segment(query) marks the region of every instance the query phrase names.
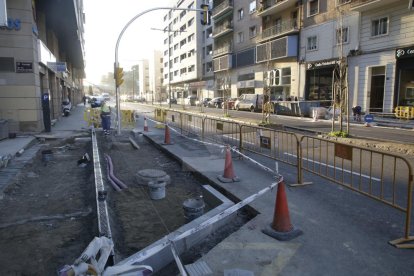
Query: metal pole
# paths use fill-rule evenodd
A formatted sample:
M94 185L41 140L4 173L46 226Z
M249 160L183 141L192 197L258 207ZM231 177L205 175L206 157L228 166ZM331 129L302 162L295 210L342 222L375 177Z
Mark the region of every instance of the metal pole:
M117 40L115 50L115 67L114 69L118 67L119 65L118 52L120 41L123 35L126 30L136 19L145 14L152 11L159 10L180 10L193 11L204 12L204 10L195 8L195 9L168 7L157 7L159 8L154 8L146 10L134 16L124 27L120 33ZM117 123L118 125L117 130L117 134L120 135L121 134L120 113L120 88L116 86L116 99L117 119Z

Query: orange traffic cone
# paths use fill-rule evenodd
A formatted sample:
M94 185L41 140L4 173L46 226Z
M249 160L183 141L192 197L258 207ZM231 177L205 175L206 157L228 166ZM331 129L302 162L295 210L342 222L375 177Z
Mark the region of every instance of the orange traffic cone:
M165 134L164 143L162 144L166 145L170 145L172 144L170 140L170 131L168 126L166 123L165 128Z
M219 175L218 178L221 182L227 183L232 182L236 182L240 181L235 174L233 168L231 153L229 146L228 148L227 146L225 160L224 171L223 175Z
M285 186L284 181L278 184L274 215L272 224L268 227L261 231L264 233L278 240L287 241L285 240L290 240L302 234L302 231L293 227L291 223L290 218L285 190Z
M149 131L148 128L147 120L145 116L144 119L144 131L147 132Z

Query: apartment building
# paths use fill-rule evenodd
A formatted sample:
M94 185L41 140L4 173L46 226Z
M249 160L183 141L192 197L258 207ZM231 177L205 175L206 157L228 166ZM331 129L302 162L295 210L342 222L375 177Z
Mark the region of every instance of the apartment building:
M203 33L206 37L206 28L201 25L201 12L182 10L170 10L164 17L165 26L164 31L166 37L164 41L164 57L163 55L164 65L163 69L164 79L163 83L167 86L168 95L171 88L171 98L177 98L180 102L189 95L197 95L206 85L202 82L203 76L203 62L206 69L207 67L208 59L203 58ZM198 0L181 0L176 2L175 7L180 8L193 9L198 7L206 1ZM204 47L205 52L209 51Z
M50 122L54 119L58 119L61 115L61 105L62 99L69 98L73 104L81 102L83 90L82 80L84 76L84 26L83 0L70 1L38 0L8 0L1 2L1 16L6 17L0 21L6 24L0 28L0 119L8 120L10 132L29 132L50 131Z
M213 67L215 78L215 96L232 97L237 97L245 93L259 93L259 90L263 88L263 84L256 82L256 73L261 71L260 65L255 63L256 48L255 48L258 32L260 25L260 19L257 15L257 1L247 0L234 1L230 0L213 0L212 19L214 24L213 33L214 44L213 57Z
M346 58L353 50L358 49L359 37L359 13L350 10L350 0L309 0L303 2L303 24L300 37L300 92L299 98L314 101L319 101L323 104L328 106L332 104L334 83L339 77L339 68L340 62L346 63Z
M158 101L163 101L167 99L166 91L164 90L162 85L163 83L163 59L161 51L154 51L152 56L150 60L149 61L149 90L153 96L151 100Z
M414 6L413 0L391 0L385 1L363 0L352 0L350 4L350 10L360 13L361 23L358 47L349 58L349 79L353 105L360 105L365 112L391 113L397 105L414 105Z
M152 94L150 88L149 64L149 60L145 59L137 62L133 69L136 68L137 74L136 73L137 79L136 77L137 87L137 92L138 98L142 99L143 98L147 101L152 101Z
M268 90L267 94L271 96L272 100L280 98L285 99L300 97L299 84L301 79L298 62L299 32L301 28L301 18L303 11L299 1L293 0L278 1L274 0L268 0L266 1L259 1L258 14L261 19L261 30L257 40L257 47L256 62L262 65L261 74L258 74L257 78L262 81Z

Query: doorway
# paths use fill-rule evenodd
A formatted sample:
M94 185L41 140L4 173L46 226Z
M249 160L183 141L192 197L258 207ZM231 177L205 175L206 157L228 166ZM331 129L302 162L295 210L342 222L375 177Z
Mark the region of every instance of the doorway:
M371 73L371 84L370 105L370 109L369 107L370 112L382 113L383 111L384 94L385 86L385 67L381 66L382 67L373 67Z

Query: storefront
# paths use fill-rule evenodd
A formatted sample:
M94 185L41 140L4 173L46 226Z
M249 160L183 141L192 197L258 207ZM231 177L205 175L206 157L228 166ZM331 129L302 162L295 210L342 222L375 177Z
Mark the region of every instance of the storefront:
M396 49L395 55L397 68L396 74L396 87L395 100L396 106L414 106L414 44L413 46L404 48L400 48Z
M321 60L323 61L310 62L306 64L306 75L305 98L307 100L330 101L332 100L332 90L334 79L334 70L338 67L339 63L339 59L334 59L330 60Z

